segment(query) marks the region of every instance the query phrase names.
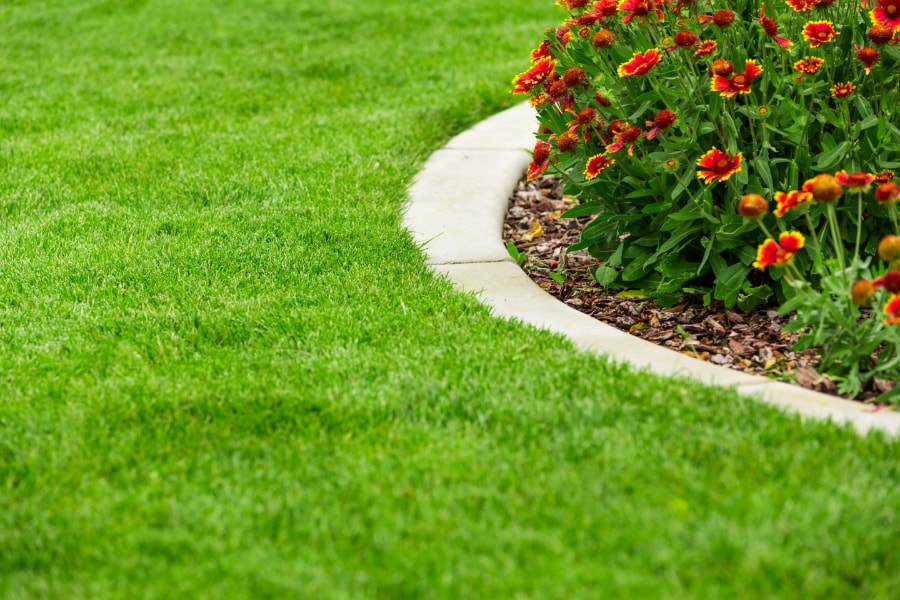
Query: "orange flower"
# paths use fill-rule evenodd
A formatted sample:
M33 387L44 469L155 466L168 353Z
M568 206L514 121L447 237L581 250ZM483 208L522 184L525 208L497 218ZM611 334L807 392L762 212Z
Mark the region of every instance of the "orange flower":
M834 29L833 24L829 21L811 21L806 24L803 29L803 35L813 48L817 47L824 43L830 42L838 32Z
M633 155L634 144L641 136L643 131L638 127L633 125L629 125L620 131L616 131L613 135L615 141L606 146L607 152L617 152L623 148L625 144L629 144L628 151L629 156Z
M862 172L858 172L848 175L844 169L835 174L835 178L838 183L856 192L862 192L868 190L874 180L874 175Z
M587 162L584 173L586 181L594 178L603 171L611 166L615 163L615 159L610 159L605 152L591 157Z
M815 75L824 63L824 59L816 57L806 57L794 63L794 69L808 75Z
M515 87L510 90L513 94L527 93L535 86L541 83L551 75L557 63L551 58L543 58L526 71L516 76L512 82Z
M791 260L794 254L805 246L805 238L800 232L782 232L779 236L778 242L770 238L766 239L758 248L757 253L757 260L752 264L756 268L762 270L769 266L776 266L784 264Z
M800 191L811 193L814 200L821 203L825 203L832 202L842 195L843 191L841 186L834 177L828 174L819 174L804 183Z
M635 52L631 60L619 66L617 70L619 77L639 76L645 74L660 61L660 49L654 48L643 53Z
M878 242L877 251L879 257L882 261L889 262L894 260L900 257L900 236L896 235L886 235Z
M693 54L698 57L713 54L717 49L717 43L714 39L700 42L700 43L697 49Z
M797 190L786 193L782 192L775 192L774 197L777 204L776 208L773 212L778 217L783 217L789 210L810 202L813 198L812 192L804 191L795 191Z
M734 74L730 79L717 74L712 80L711 85L711 90L720 92L721 96L728 98L735 96L737 93L748 94L751 92L750 82L762 73L763 69L756 64L754 60L745 60L745 72Z
M879 7L869 12L873 22L881 25L889 27L895 31L900 27L900 0L877 0Z
M893 294L888 300L883 309L884 314L889 316L884 320L884 324L896 324L900 323L900 294Z
M743 196L738 207L738 213L742 216L749 219L757 219L765 215L769 207L769 203L759 194L752 193Z
M849 82L842 83L834 84L830 90L833 97L838 99L847 97L855 91L856 86Z
M675 113L667 109L662 109L655 117L653 121L646 121L645 125L653 128L643 134L648 139L654 139L658 134L658 133L667 129L673 125L677 117Z
M608 48L612 46L618 37L611 31L606 29L602 29L595 34L592 39L592 45L596 48Z
M890 262L900 256L900 235L886 235L878 241L878 257L885 262Z
M864 305L875 292L875 286L872 281L864 280L857 280L851 288L851 298L853 303L857 305Z
M707 184L713 182L714 180L725 181L732 175L741 171L741 163L742 155L739 151L734 157L729 156L727 152L721 151L714 147L697 160L697 165L706 170L698 170L697 177L703 180Z

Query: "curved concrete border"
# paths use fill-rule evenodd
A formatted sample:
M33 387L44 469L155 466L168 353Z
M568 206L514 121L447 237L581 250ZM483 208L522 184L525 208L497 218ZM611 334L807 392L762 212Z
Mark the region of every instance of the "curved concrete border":
M640 339L596 320L560 302L531 281L510 257L502 241L502 229L509 195L527 168L534 143L535 113L526 103L495 115L456 137L431 156L410 189L410 200L404 215L404 225L426 251L426 263L439 273L445 274L456 287L467 292L474 292L500 316L512 318L565 335L579 348L607 354L613 358L664 376L689 376L709 384L735 388L740 393L808 417L826 418L841 423L849 422L861 433L877 429L893 435L900 433L900 413L889 411L874 413L864 404L814 392L759 376L750 375L691 358Z

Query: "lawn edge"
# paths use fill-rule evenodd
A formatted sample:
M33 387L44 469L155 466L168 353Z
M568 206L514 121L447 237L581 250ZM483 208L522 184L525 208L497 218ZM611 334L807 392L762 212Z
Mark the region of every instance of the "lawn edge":
M895 436L900 434L900 413L892 411L872 412L874 407L704 362L642 340L571 308L537 286L510 257L502 241L502 228L509 196L527 168L537 125L536 112L525 102L489 117L450 141L431 155L412 183L402 223L425 252L425 263L463 292L473 293L498 316L520 321L567 336L578 348L607 355L612 359L662 376L691 378L707 384L729 388L754 399L809 418L827 419L840 424L850 423L860 434L876 430Z

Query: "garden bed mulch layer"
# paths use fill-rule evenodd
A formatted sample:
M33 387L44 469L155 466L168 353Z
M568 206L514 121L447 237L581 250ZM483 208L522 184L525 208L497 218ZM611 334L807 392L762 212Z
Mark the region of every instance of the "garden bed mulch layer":
M592 218L564 219L560 215L573 206L573 200L563 196L558 178L546 176L531 182L520 181L512 195L504 226L504 243L513 242L520 253L528 256L521 265L526 273L543 289L568 305L590 316L640 338L702 360L732 369L787 381L815 391L837 395L835 382L815 371L820 359L814 350L795 351L791 349L800 334L782 331L791 315L780 315L772 308L751 311L729 310L720 305L703 306L701 302L687 299L669 308L659 307L649 300L601 289L589 272L600 264L584 250L567 254L566 249L579 240L581 230ZM856 399L871 403L880 393L893 387L892 382L876 380Z

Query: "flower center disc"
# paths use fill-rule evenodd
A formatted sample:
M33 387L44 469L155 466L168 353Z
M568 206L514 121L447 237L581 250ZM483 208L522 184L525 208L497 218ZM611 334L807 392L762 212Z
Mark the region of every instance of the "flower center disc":
M746 83L745 79L746 79L744 75L737 75L733 78L732 82L737 86L741 87L745 85Z
M723 158L716 162L716 168L721 169L723 169L729 166L729 161Z
M818 38L822 40L827 40L829 35L828 32L824 31L820 31L818 34Z

